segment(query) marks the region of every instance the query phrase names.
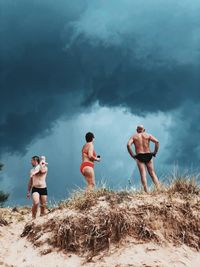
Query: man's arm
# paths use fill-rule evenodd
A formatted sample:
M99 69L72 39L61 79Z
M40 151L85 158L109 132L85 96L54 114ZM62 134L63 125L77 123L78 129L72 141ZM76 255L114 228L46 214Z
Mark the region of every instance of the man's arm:
M38 166L34 168L36 169L32 169L31 172L30 176L31 178L35 175L39 173L41 169L41 166L40 165L36 165Z
M47 166L41 166L40 169L40 171L42 174L47 173L48 169Z
M28 184L27 196L28 200L30 197L30 193L32 186L32 178L31 176Z
M135 159L135 155L136 156L133 152L132 147L131 147L133 143L133 137L131 137L128 142L127 145L127 149L131 157Z
M154 136L150 135L150 141L151 141L155 144L154 151L154 152L152 153L155 157L157 153L159 148L159 142Z

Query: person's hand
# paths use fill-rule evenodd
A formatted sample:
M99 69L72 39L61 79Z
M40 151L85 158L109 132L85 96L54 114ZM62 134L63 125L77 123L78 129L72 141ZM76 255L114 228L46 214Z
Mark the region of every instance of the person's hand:
M27 197L26 195L27 199L30 199L30 192L27 192Z
M135 160L137 159L135 154L133 157L134 161Z
M153 157L156 157L156 153L154 152L152 153L151 153Z
M100 162L101 160L101 158L99 154L97 157L97 161Z

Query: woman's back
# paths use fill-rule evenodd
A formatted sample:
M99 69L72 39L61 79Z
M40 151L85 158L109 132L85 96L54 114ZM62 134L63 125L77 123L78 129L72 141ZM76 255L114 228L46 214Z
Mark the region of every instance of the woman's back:
M87 162L85 161L92 162L94 161L90 159L89 153L89 149L91 149L93 156L96 157L96 154L94 150L93 145L92 143L87 143L83 146L82 151L82 162Z

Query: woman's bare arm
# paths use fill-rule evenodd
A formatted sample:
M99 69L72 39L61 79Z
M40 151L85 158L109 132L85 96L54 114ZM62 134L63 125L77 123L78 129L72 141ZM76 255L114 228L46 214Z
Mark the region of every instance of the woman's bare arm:
M94 152L94 148L93 144L90 144L88 150L88 156L90 160L95 161L100 161L100 158L94 157L93 152Z

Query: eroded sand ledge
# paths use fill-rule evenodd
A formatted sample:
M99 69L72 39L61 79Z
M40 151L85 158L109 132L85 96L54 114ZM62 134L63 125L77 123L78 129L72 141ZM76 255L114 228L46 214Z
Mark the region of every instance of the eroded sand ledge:
M29 208L1 209L0 222L0 266L35 267L35 266L62 267L94 266L101 267L124 267L128 266L175 267L183 266L198 267L200 260L200 194L179 194L172 192L153 193L148 195L140 193L120 192L111 192L104 189L88 195L80 194L54 208L45 216L32 221Z

